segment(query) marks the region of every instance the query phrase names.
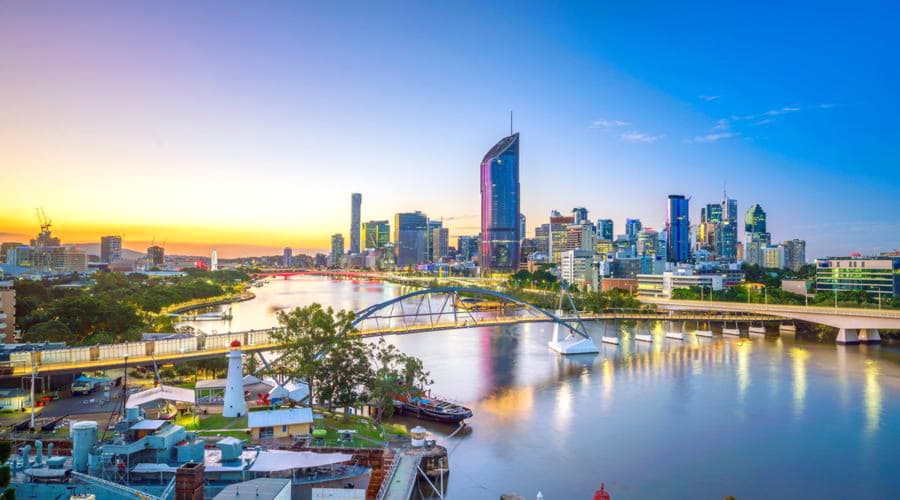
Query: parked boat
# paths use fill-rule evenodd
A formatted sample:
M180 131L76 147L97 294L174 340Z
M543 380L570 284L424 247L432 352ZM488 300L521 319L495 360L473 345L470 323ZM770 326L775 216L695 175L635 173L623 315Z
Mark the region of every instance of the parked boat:
M473 416L472 410L459 404L433 397L406 397L398 396L394 401L395 410L400 414L413 416L424 419L447 423L457 423Z

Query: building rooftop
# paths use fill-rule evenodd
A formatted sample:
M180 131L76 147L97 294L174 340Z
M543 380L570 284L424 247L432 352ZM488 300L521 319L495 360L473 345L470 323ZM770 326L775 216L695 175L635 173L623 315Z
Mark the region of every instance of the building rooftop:
M252 428L309 423L313 423L313 416L311 408L293 408L291 409L284 409L261 411L253 411L248 413L248 427Z
M285 489L290 489L291 480L279 478L258 478L247 481L226 486L221 492L214 497L214 500L236 500L250 498L257 500L273 500L281 495Z

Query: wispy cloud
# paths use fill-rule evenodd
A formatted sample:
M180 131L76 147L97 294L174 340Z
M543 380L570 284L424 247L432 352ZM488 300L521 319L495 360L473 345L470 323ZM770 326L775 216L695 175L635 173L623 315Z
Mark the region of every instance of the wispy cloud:
M630 125L630 123L625 121L618 120L606 119L601 118L592 122L591 127L594 128L606 128L621 127Z
M714 95L699 95L698 98L705 101L710 102L719 99L720 96Z
M764 119L763 119L753 123L754 126L764 125L770 123L774 122L775 120L771 118L766 118Z
M779 109L775 109L767 111L762 115L769 116L777 116L782 115L788 113L797 112L801 110L801 108L796 106L791 106L787 107L783 107Z
M735 132L729 132L725 131L727 132L712 133L701 136L697 136L693 138L684 140L689 143L713 143L725 139L734 138L742 134Z
M712 130L726 130L730 129L731 125L728 119L719 119L713 127Z
M631 131L621 134L620 139L625 142L634 143L653 143L665 137L665 134L657 135L652 135L641 132L635 131Z

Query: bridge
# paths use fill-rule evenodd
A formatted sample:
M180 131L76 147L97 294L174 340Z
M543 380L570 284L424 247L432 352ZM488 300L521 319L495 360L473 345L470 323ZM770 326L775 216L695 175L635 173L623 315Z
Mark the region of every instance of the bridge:
M779 316L752 312L662 311L650 309L618 309L595 313L578 313L566 292L561 293L558 310L550 312L521 299L496 291L466 287L442 287L417 290L365 308L356 313L351 334L366 337L456 329L547 322L555 324L549 347L563 354L598 352L598 348L584 326L584 321L610 320L714 322L749 322L780 321ZM220 357L228 352L233 341L239 341L245 353L263 352L282 348L272 334L277 328L209 335L201 334L167 339L27 352L11 353L9 361L0 363L0 377L42 376L135 366L146 366ZM568 297L571 312L563 312L561 305ZM601 341L618 344L618 337L603 337Z
M877 343L881 341L879 329L900 330L900 311L876 309L768 304L709 301L679 300L645 297L640 297L641 302L656 305L660 310L685 311L700 311L738 313L761 314L792 320L815 323L837 328L838 332L836 342L840 344Z

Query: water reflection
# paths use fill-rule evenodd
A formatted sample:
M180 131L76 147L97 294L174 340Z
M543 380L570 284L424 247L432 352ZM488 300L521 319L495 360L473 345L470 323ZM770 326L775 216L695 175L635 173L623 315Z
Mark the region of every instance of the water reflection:
M879 373L878 363L873 360L865 360L865 365L864 402L866 418L865 432L867 437L871 437L879 428L880 421L882 410L882 392L878 377Z
M809 356L809 352L801 348L792 348L790 354L792 359L793 387L794 394L793 403L793 414L795 419L798 420L802 417L805 409L805 403L807 387L807 363Z

